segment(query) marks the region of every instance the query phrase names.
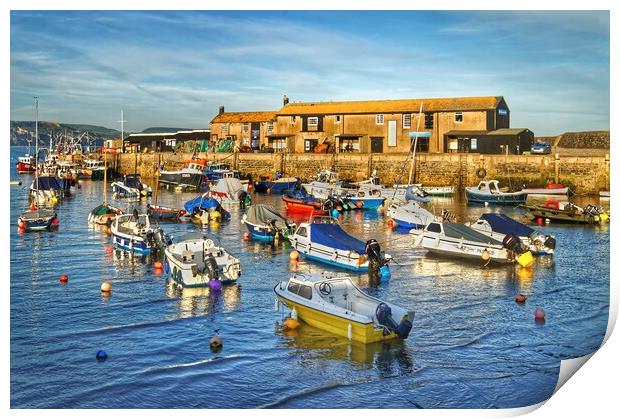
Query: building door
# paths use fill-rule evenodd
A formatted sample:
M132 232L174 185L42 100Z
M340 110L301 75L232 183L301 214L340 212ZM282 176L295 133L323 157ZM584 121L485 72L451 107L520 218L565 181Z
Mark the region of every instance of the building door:
M250 145L253 150L257 150L260 149L260 123L255 122L251 122L251 143Z
M371 153L382 153L383 151L383 137L371 137Z
M318 140L319 139L306 139L304 143L304 151L307 152L314 152L314 148L317 146Z

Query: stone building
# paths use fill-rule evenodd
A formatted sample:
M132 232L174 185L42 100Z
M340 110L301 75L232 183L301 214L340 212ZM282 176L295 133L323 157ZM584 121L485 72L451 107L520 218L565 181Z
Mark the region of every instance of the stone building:
M276 111L248 112L225 112L224 106L220 106L218 114L211 120L211 140L213 144L223 140L230 140L242 151L259 150L267 145L267 137L274 132L274 124Z

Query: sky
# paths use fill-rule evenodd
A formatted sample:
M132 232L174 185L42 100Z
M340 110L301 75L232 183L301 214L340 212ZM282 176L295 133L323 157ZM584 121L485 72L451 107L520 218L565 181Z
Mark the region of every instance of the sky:
M284 94L293 102L480 96L504 96L511 111L511 127L531 129L537 136L554 135L569 131L610 130L610 23L608 11L167 11L28 11L10 12L10 120L33 120L33 96L39 96L39 119L71 123L85 123L119 129L120 109L124 109L126 131L140 131L148 127L206 128L222 104L227 111L279 110Z

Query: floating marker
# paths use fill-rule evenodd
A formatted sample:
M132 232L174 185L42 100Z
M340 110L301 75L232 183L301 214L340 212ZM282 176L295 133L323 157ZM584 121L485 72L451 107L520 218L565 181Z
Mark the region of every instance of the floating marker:
M393 219L389 218L391 219L388 219L386 224L387 224L388 227L392 228L394 226L394 222Z
M211 279L208 283L208 285L212 291L218 292L216 291L221 291L222 287L221 281L215 279Z
M515 302L519 304L523 304L525 303L527 298L526 296L522 294L518 294L515 298Z
M163 265L162 262L158 261L155 261L153 266L155 270L159 269L159 270L163 269Z
M545 313L543 309L539 307L538 307L535 312L534 314L535 320L540 321L544 321L545 319Z
M104 293L110 293L112 290L112 285L111 283L106 281L107 282L103 282L101 286L101 292Z
M101 362L105 361L108 357L107 353L103 350L99 350L96 355L96 357L97 361Z
M61 274L59 278L59 282L65 284L63 283L67 283L69 279L69 276L66 274Z
M298 260L299 258L299 252L295 250L293 250L290 254L289 256L291 260Z

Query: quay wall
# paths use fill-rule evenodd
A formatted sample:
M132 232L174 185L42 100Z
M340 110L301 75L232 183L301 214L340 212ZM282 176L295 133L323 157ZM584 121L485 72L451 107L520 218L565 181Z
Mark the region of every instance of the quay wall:
M610 175L609 156L580 157L555 155L487 155L471 153L452 153L448 154L417 154L413 182L431 186L453 185L461 188L477 184L479 168L486 170L486 179L498 179L501 186L511 186L516 189L525 184L531 187L543 186L549 181L563 183L577 193L587 194L609 189ZM271 177L279 170L286 177L312 178L319 170L332 168L339 173L340 178L356 181L367 179L374 168L381 183L390 184L399 181L404 183L408 181L411 159L405 154L368 154L352 153L330 154L304 153L294 154L280 153L200 153L201 157L228 163L243 174L249 174L255 180L262 176ZM166 169L181 168L192 155L181 153L128 153L115 155L112 160L119 174L138 172L145 178L154 178L159 164L163 161Z

